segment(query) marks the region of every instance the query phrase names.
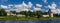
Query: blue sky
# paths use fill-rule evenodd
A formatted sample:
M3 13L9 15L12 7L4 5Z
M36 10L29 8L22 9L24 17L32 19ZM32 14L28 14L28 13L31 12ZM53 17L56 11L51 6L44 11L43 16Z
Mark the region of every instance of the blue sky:
M5 0L7 1L3 0L0 0L0 4L5 4L3 5L12 4L21 4L22 2L23 1L27 4L29 1L33 3L33 4L37 4L38 3L44 5L46 4L47 6L46 2L45 4L42 0ZM54 2L58 5L60 2L60 0L47 0L48 4L52 4L50 3Z
M11 4L20 4L24 1L27 5L29 1L33 3L34 5L37 4L42 4L44 6L50 5L52 2L55 2L59 8L60 4L60 0L47 0L48 3L45 3L41 0L0 0L0 4L6 5Z
M45 11L49 9L49 8L54 10L56 11L58 8L60 11L60 0L4 0L0 0L0 5L5 5L6 6L10 4L15 5L22 4L23 1L24 1L25 4L26 2L27 6L30 1L33 5L31 9L35 6L36 8L36 4L39 4L43 6L38 8L41 8L42 11ZM10 9L9 7L8 9ZM48 5L49 5L49 6L48 7ZM51 7L52 7L53 8L51 8ZM12 9L12 8L11 7L11 9Z

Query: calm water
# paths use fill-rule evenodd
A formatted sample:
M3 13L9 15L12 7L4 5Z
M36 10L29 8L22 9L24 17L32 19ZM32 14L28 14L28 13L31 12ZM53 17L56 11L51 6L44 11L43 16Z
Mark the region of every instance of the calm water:
M0 20L0 23L60 23L60 20Z

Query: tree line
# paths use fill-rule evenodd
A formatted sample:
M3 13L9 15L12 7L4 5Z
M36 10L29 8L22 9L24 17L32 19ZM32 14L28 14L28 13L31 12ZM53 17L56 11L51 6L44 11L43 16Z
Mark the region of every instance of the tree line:
M36 18L42 17L42 12L40 11L30 12L32 11L21 11L20 14L25 15L27 17L38 17Z
M22 11L18 13L15 11L9 11L12 13L18 15L16 14L21 14L26 16L26 17L30 16L28 17L38 17L36 18L42 17L43 14L47 14L49 12L44 12L44 13L41 11L32 11L34 12L28 11ZM1 8L3 9L0 9L0 16L7 16L7 11L6 13L5 9ZM59 14L54 14L55 17L58 16L56 17L60 16L60 14L58 15Z

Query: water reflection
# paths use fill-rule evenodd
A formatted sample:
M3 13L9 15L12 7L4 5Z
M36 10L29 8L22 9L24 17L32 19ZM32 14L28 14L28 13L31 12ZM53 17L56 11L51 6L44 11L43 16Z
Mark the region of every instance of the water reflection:
M60 23L60 20L0 20L0 23Z

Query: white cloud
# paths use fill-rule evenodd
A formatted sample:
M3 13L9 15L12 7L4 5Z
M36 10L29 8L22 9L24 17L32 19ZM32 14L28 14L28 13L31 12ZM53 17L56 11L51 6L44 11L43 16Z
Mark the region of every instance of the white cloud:
M34 6L34 9L32 10L28 9L31 8L33 5L30 1L28 4L28 5L24 3L24 2L23 0L22 4L17 4L15 5L9 4L8 7L1 5L3 8L7 8L11 8L11 9L10 10L6 10L6 11L15 10L16 12L25 11L29 11L30 10L32 13L35 9L37 11L42 9L40 8L37 8L40 7L42 7L42 5L38 4L37 5L38 7L36 7ZM14 9L12 9L11 7L11 6L14 7L16 8Z
M30 1L28 5L24 3L24 2L23 0L22 4L18 4L14 5L10 4L6 6L5 5L1 5L1 8L7 8L8 9L9 7L9 10L5 10L8 11L13 10L14 11L15 10L16 12L25 11L29 11L29 9L32 5L32 3ZM11 7L15 7L15 9L11 8ZM29 7L28 8L28 6L29 6Z
M42 7L42 5L40 4L36 4L37 7Z
M60 14L60 9L52 9L51 12L55 14L58 14L56 13ZM48 10L45 11L48 12Z
M10 6L14 6L11 4L7 5Z
M5 10L6 12L10 12L10 10Z
M25 2L23 0L22 4L15 5L16 11L17 12L24 11L28 11L28 8L27 4L23 3Z
M35 8L36 11L41 10L41 8Z
M9 8L11 8L15 5L10 4L6 6Z
M24 3L24 2L23 0L22 4L15 5L16 10L17 12L24 11L29 11L28 5ZM29 2L29 4L30 4L30 3Z
M55 14L60 14L60 9L51 9L51 12ZM44 11L47 12L48 12L48 10Z
M28 7L27 4L23 3L25 2L23 0L22 4L15 5L16 8L27 8Z
M17 8L21 8L23 6L20 4L16 5L14 5L16 9Z
M55 14L60 14L60 9L51 9L51 12ZM47 12L48 12L48 10L44 11Z
M41 0L45 3L48 3L47 0Z
M1 9L2 8L6 9L8 7L4 5L1 5Z
M60 9L53 9L55 10L51 10L54 14L58 14L56 13L60 14Z
M23 0L22 4L13 5L17 8L27 8L28 7L27 4L23 3L25 2Z
M29 11L29 9L24 9L21 11Z
M41 10L41 8L36 8L35 6L34 10L37 11Z
M15 5L16 10L17 12L24 11L28 11L28 8L26 6L22 6L20 3L19 5Z
M11 11L15 11L17 9L10 9Z
M20 9L16 9L16 12L25 11L29 11L29 9L25 9L21 8Z
M28 4L28 7L32 7L33 5L30 1Z
M50 5L47 6L51 9L56 9L57 6L54 2Z

